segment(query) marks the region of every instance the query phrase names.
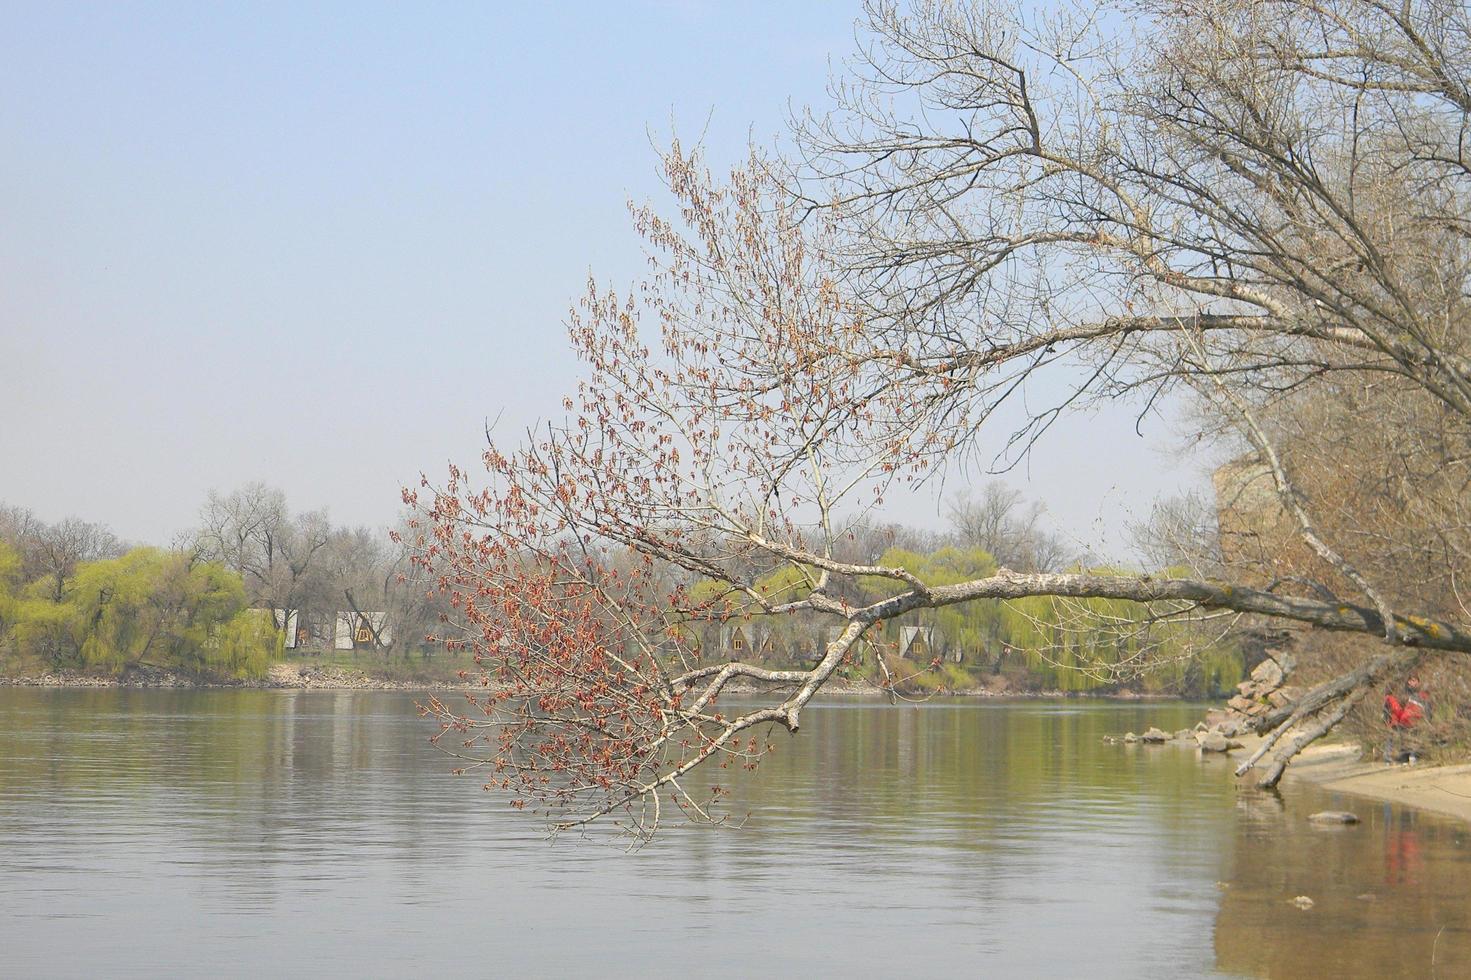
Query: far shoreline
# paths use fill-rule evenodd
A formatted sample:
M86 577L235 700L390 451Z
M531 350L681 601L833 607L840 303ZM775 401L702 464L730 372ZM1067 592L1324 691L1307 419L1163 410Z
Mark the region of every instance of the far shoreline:
M485 690L479 681L457 681L383 678L363 670L348 670L337 666L302 663L276 663L264 678L229 678L209 677L151 667L134 669L122 675L102 675L70 670L46 671L38 674L0 675L0 687L63 689L197 690L300 690L345 691L351 690L424 692ZM899 700L920 704L938 697L1007 700L1088 700L1126 702L1196 701L1173 694L1123 691L1103 692L1031 691L983 687L930 691L895 695ZM834 679L820 691L817 698L887 698L890 692L869 683ZM743 697L781 690L781 685L762 686L746 683L732 683L725 688L724 695Z

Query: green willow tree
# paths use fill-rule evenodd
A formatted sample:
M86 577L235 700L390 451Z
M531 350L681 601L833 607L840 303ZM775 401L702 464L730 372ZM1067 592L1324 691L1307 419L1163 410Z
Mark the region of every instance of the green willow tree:
M73 667L112 674L143 666L235 677L262 677L270 663L281 656L284 637L273 627L268 613L249 609L241 578L217 563L196 561L191 554L138 547L117 558L83 563L64 582L59 601L52 575L18 588L14 550L0 543L0 654L8 649L13 660L55 667Z
M1132 601L1093 597L1067 600L1049 596L1030 596L1002 604L999 615L1009 642L1046 687L1072 693L1126 687L1149 693L1168 693L1196 697L1214 697L1231 691L1244 677L1242 653L1223 628L1211 629L1199 619L1152 615L1148 607Z

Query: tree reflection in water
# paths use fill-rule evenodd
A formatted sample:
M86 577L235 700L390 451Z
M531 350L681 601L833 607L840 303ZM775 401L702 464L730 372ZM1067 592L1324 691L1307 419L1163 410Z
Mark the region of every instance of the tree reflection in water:
M1304 787L1292 787L1280 804L1265 804L1266 794L1243 790L1231 875L1225 883L1215 934L1217 965L1229 973L1276 977L1342 976L1391 977L1471 977L1471 854L1467 827L1455 821ZM1315 825L1305 818L1317 809L1351 809L1363 819L1357 826ZM1291 904L1301 894L1313 899L1312 908L1302 911Z
M646 963L651 949L697 953L712 974L736 976L759 955L814 974L870 974L877 964L905 963L918 975L1259 976L1429 976L1471 975L1467 919L1471 890L1465 827L1292 785L1280 797L1236 787L1228 760L1180 748L1103 745L1103 734L1187 726L1201 711L1190 705L955 701L914 706L848 702L811 708L801 736L785 737L756 774L727 770L733 816L752 815L739 832L679 827L635 855L566 838L547 848L541 826L469 777L454 779L407 695L360 692L180 691L44 691L0 688L0 883L0 973L146 974L165 961L181 972L203 972L222 961L244 973L288 962L305 972L381 974L457 970L494 953L509 972L581 973ZM1354 809L1365 821L1356 827L1314 827L1306 815L1325 808ZM555 935L556 942L505 945L504 935ZM463 929L466 914L488 912L487 928ZM659 923L657 935L630 928L630 921ZM1309 912L1289 904L1298 894L1315 899Z

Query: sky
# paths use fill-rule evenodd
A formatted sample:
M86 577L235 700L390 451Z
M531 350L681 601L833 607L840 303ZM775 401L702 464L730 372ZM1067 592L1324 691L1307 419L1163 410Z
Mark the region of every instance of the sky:
M625 203L661 200L655 154L671 133L702 142L713 165L737 162L748 140L768 145L782 133L791 107L826 104L825 80L852 48L857 2L727 3L671 1L573 4L10 4L0 14L0 499L52 520L72 515L106 523L125 539L163 543L193 523L207 493L260 479L282 488L297 509L326 507L338 523L384 525L399 511L399 487L479 456L488 419L506 434L556 414L578 375L563 336L567 312L590 276L627 284L645 264ZM1123 408L1066 418L1007 482L1047 505L1058 527L1080 545L1118 544L1121 525L1144 517L1153 498L1205 485L1201 466L1179 459L1175 427L1153 419L1136 435L1134 412ZM896 503L894 519L938 526L943 504L925 493ZM950 474L947 491L987 477L975 470Z

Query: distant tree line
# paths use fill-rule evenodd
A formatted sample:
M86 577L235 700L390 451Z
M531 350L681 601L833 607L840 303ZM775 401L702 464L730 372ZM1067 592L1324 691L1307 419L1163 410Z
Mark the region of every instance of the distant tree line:
M282 491L255 482L227 494L211 492L200 512L200 525L179 536L170 548L128 545L103 525L72 517L49 524L22 507L0 505L0 670L78 669L116 674L139 666L241 677L259 676L289 648L320 652L337 646L407 653L423 650L434 616L417 573L394 538L384 531L332 525L324 510L293 514Z
M294 512L279 488L253 482L227 493L211 492L200 510L198 526L180 535L170 549L123 544L106 526L72 518L49 525L22 508L0 506L0 665L119 671L146 666L255 677L291 649L308 655L340 648L406 655L431 651L439 618L423 568L411 562L407 527L394 532L334 525L325 510ZM1102 599L1030 598L943 607L876 628L843 671L850 679L869 680L904 694L986 686L1002 690L1141 691L1197 696L1219 695L1240 680L1244 663L1235 645L1182 622L1148 620L1144 606ZM997 481L950 501L947 529L927 530L896 524L859 524L844 540L839 557L858 563L903 567L932 586L961 582L1006 568L1019 572L1060 572L1089 562L1046 524L1044 507ZM714 582L694 583L707 601L708 618L693 617L684 628L711 659L752 659L776 667L810 666L831 639L817 617L766 616L754 606L741 616L742 596L722 594ZM1137 532L1146 553L1168 538L1197 557L1208 547L1194 530L1186 547L1174 510ZM803 578L781 567L752 576L771 600L790 600L802 587ZM884 579L861 578L840 584L833 594L864 606L887 594Z

